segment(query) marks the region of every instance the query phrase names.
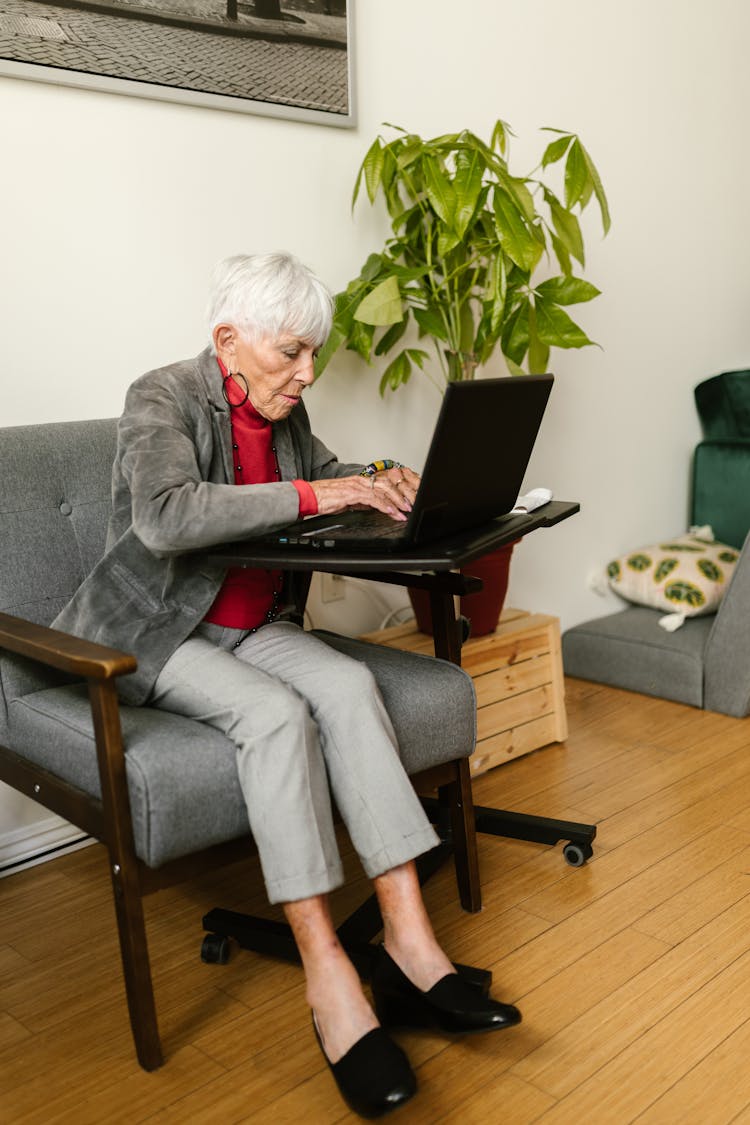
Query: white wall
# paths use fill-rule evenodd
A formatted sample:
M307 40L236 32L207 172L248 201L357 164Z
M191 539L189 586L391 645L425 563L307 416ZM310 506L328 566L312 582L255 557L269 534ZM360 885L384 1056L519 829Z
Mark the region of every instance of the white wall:
M604 293L578 316L603 349L558 354L551 365L559 378L526 484L548 484L559 497L580 499L582 513L556 529L537 533L517 549L511 583L511 602L559 615L565 627L610 608L586 587L587 574L621 549L685 528L689 458L699 433L691 396L694 383L720 370L748 365L747 281L749 152L743 135L750 88L746 59L750 10L743 0L634 0L628 5L591 0L521 2L517 0L355 0L359 128L347 131L0 78L0 134L4 163L0 186L3 239L0 283L5 329L0 336L0 424L116 415L129 380L150 367L195 353L201 346L205 277L216 258L240 249L292 248L336 287L344 283L385 234L384 218L362 203L352 219L348 207L356 167L382 121L393 121L425 135L468 127L485 135L496 116L503 116L517 132L515 170L531 170L545 140L537 127L550 125L578 131L600 168L613 213L613 232L602 242L594 217L588 220L588 276ZM377 375L349 356L340 358L308 396L317 432L345 458L393 454L419 465L439 400L425 380L382 402L376 397ZM0 797L0 825L15 816L16 798Z

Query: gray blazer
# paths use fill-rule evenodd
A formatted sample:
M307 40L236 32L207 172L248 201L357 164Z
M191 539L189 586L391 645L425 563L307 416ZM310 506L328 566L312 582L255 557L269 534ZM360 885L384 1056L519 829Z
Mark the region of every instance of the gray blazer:
M225 569L209 566L199 552L213 545L264 533L298 518L299 496L291 480L331 478L359 472L361 464L342 464L312 433L304 404L298 404L288 419L273 425L273 435L282 481L255 485L234 485L229 409L221 393L222 377L215 358L208 348L197 357L147 373L130 386L118 428L118 441L112 479L113 507L104 555L53 623L55 627L137 655L138 671L118 681L118 690L126 703L144 703L163 664L206 615L223 581Z

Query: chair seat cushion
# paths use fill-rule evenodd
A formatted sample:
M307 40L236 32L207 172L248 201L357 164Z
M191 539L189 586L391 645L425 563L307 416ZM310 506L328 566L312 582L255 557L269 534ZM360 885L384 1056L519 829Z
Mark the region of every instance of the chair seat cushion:
M234 746L221 732L191 719L152 708L135 708L122 705L120 709L137 856L152 867L212 845L247 834L247 813L237 775ZM444 662L322 632L321 639L369 665L381 690L398 737L402 759L409 775L472 753L475 739L475 704L472 680L457 667ZM9 709L10 744L13 750L91 795L101 796L92 722L85 684L45 688L11 701Z
M681 629L671 634L658 626L660 611L638 606L581 624L566 631L562 639L563 666L566 674L696 706L703 707L703 679L704 649L714 622L714 616L689 618Z

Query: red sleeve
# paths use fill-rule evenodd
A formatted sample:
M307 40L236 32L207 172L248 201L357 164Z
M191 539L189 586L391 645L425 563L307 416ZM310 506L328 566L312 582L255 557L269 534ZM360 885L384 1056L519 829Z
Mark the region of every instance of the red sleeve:
M304 480L294 480L293 483L299 495L299 517L304 517L318 514L318 509L317 500L314 491L309 483Z

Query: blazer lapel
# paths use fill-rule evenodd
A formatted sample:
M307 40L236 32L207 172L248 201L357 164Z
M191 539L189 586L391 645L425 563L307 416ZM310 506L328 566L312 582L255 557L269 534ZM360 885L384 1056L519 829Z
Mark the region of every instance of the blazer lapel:
M301 471L296 458L289 425L286 420L273 425L273 436L280 473L281 480L289 481L300 477Z
M211 421L216 443L221 452L221 460L224 476L224 483L234 483L230 413L229 408L222 394L222 377L217 361L210 348L206 348L199 357L199 369L211 413Z

